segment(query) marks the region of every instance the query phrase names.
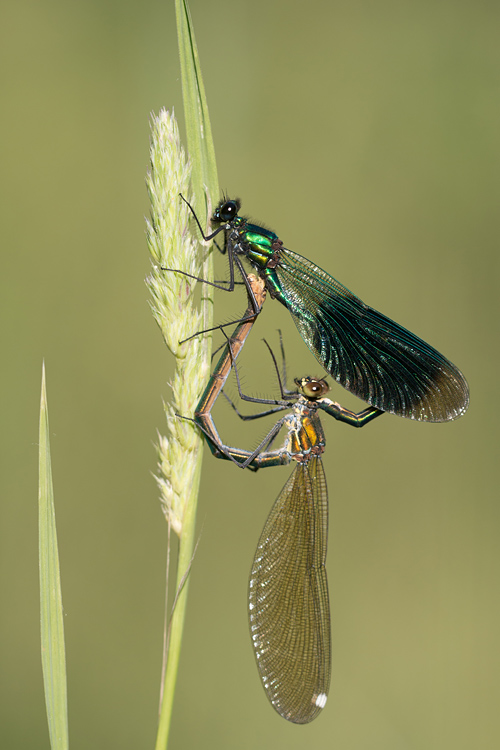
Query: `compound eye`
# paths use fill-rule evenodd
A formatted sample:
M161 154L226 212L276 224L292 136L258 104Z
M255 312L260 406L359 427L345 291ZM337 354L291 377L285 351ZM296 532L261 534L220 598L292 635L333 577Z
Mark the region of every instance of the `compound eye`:
M236 201L231 200L226 202L219 208L218 213L218 219L222 222L230 222L237 216L238 212L238 205Z
M315 381L311 381L303 386L303 390L305 395L311 398L317 397L321 393L321 388L319 384Z
M329 388L325 380L321 380L307 379L303 379L300 386L300 389L304 395L308 398L313 399L317 399L321 397L328 392Z

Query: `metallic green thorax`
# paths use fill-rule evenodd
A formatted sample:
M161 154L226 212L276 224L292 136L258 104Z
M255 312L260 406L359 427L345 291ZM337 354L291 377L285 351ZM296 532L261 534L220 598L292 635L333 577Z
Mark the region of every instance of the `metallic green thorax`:
M242 217L238 217L233 221L231 230L227 234L226 243L230 242L237 252L243 254L259 273L265 281L267 289L272 297L278 299L286 306L287 302L282 293L281 286L275 267L279 264L283 245L276 234L257 225L252 224Z

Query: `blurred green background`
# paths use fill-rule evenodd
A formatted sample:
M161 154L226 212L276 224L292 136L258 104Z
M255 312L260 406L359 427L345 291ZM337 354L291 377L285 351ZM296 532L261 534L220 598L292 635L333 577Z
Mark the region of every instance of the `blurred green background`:
M287 466L253 475L205 457L199 518L201 539L194 567L171 741L171 748L335 747L344 750L453 750L499 747L498 439L493 407L498 389L499 5L493 2L334 2L192 1L191 5L211 115L222 189L243 199L245 212L274 229L288 246L318 263L365 300L433 344L462 369L472 387L470 412L455 424L420 424L387 416L359 432L324 418L328 443L325 464L331 499L329 568L334 662L330 699L322 717L306 728L287 724L268 705L253 662L246 620L246 586L252 555L269 508L291 470ZM162 397L168 398L171 361L149 312L143 280L149 269L143 217L148 211L144 179L148 163L148 113L173 106L183 122L173 2L104 0L77 3L33 1L5 3L1 28L3 115L1 200L3 343L2 387L1 648L0 747L48 749L39 649L37 542L37 431L42 357L46 362L68 661L71 748L146 748L154 745L161 660L166 530L154 481L156 429L163 429ZM270 301L240 361L246 390L268 396L276 383L260 338L283 328L291 375L321 374L284 309ZM216 421L224 438L250 448L267 427L249 431L221 403ZM216 295L216 321L230 320L244 305L244 296ZM337 387L332 397L351 407L358 404Z

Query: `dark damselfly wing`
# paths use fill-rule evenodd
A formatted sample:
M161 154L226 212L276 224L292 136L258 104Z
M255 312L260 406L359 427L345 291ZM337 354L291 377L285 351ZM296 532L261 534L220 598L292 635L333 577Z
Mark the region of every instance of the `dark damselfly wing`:
M288 308L302 337L320 362L340 385L369 404L387 412L421 421L442 422L458 418L466 411L469 401L469 392L466 380L458 368L431 346L395 322L367 305L324 271L301 256L283 248L279 266L279 279Z
M309 461L299 462L277 499L266 522L259 541L252 567L249 586L249 612L251 636L259 671L268 699L279 714L286 719L297 724L304 724L313 720L325 705L329 689L331 669L330 611L325 563L327 547L328 515L327 490L321 459L313 456Z

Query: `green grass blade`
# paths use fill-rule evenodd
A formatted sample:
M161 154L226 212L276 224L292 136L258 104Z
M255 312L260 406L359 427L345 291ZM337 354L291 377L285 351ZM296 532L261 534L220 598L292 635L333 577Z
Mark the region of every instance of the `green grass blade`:
M186 0L175 0L181 74L185 120L188 150L192 164L192 181L196 202L196 206L202 225L208 217L207 206L205 202L205 189L213 202L217 201L219 196L218 181L214 147L207 104L199 59L192 21Z
M57 541L49 439L49 428L45 376L45 369L43 365L42 376L39 439L39 551L42 665L46 705L51 746L52 750L67 750L69 745L68 734L67 693L63 614Z

